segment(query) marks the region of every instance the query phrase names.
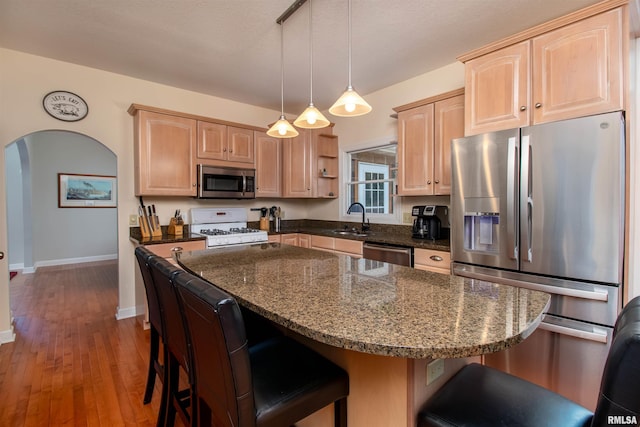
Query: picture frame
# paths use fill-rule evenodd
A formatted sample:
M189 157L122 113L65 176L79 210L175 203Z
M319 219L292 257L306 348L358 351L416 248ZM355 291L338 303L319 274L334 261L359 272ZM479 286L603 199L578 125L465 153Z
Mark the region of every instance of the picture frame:
M116 176L111 176L84 174L62 173L58 173L58 208L113 208L117 207L117 195Z

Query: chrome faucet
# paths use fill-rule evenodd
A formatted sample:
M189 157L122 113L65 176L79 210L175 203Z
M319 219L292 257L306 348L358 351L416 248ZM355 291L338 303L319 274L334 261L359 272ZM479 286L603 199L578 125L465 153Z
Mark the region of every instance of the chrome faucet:
M353 202L349 207L347 211L347 214L351 214L352 210L354 206L359 206L362 211L362 218L361 231L364 232L368 231L370 229L370 225L368 219L366 223L365 222L365 208L362 203L358 202Z

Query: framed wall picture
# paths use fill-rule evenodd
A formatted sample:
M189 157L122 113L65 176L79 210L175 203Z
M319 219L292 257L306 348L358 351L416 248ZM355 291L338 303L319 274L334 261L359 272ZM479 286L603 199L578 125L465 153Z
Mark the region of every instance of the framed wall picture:
M58 208L112 208L117 206L117 199L116 176L89 175L65 173L58 173Z

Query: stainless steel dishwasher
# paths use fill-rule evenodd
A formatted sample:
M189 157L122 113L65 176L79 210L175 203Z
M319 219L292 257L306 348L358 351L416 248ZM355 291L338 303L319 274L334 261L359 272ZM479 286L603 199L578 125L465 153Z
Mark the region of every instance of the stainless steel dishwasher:
M413 267L413 248L403 246L387 244L365 242L363 245L363 258L372 260Z

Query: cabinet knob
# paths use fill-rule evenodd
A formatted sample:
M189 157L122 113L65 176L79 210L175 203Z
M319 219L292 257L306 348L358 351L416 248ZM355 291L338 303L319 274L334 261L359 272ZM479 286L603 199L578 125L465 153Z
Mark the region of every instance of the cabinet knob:
M542 104L540 103L536 103L535 106L535 108L541 108Z
M439 261L443 261L443 258L441 256L433 255L429 257L431 258L430 259L434 261L441 262Z
M225 148L223 148L223 152L226 152L228 150Z
M524 105L520 107L520 111L525 111L526 109L526 105L525 107Z
M427 180L427 184L430 185L431 184L431 180Z
M4 259L4 254L5 256L4 252L0 252L0 260L3 259Z
M440 181L436 179L434 182L435 184L439 184Z

